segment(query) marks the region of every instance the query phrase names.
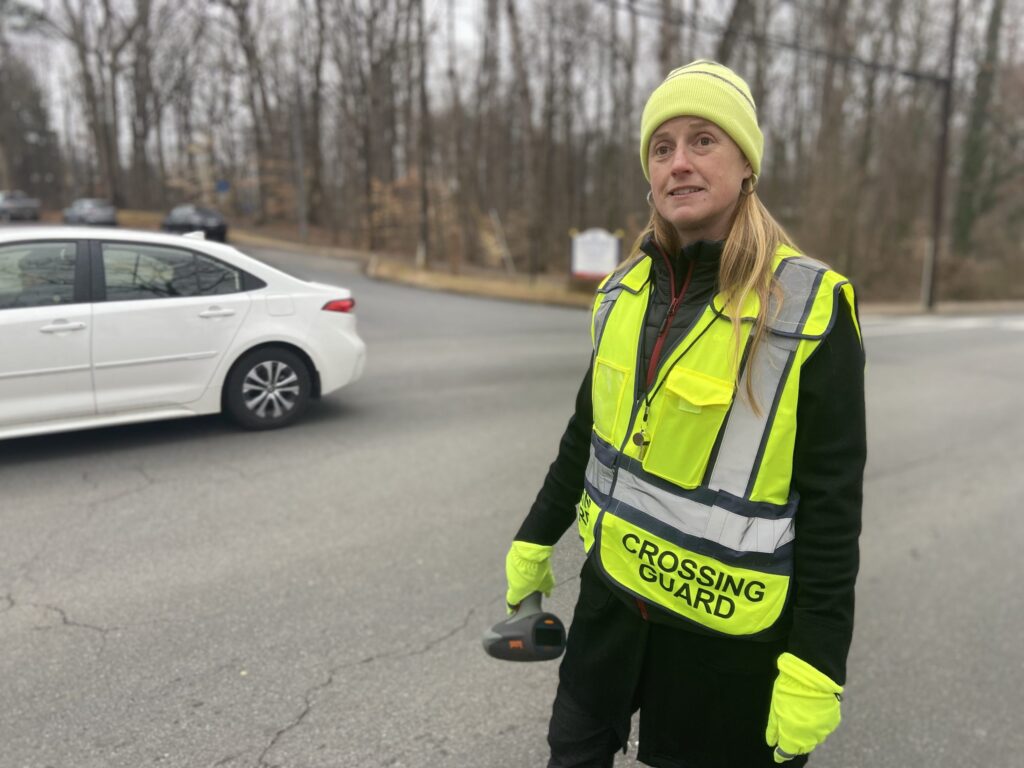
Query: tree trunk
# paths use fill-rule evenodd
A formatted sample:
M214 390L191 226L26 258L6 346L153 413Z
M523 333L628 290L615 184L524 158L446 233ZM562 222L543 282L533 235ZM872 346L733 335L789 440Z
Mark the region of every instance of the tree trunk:
M752 19L754 10L752 0L734 0L731 12L717 49L715 58L719 62L728 66L732 57L736 44L739 35Z
M146 147L151 128L150 106L152 98L152 83L150 70L151 58L150 18L151 4L150 0L136 0L136 12L140 23L133 50L132 81L133 112L132 119L132 161L131 170L132 186L131 193L140 206L148 208L154 201L151 193L150 168Z
M327 35L324 0L314 0L316 20L316 39L314 56L311 68L313 81L310 96L310 111L307 129L310 169L308 210L311 222L315 224L323 224L324 212L322 170L323 160L322 133L323 74L326 40Z
M662 77L666 76L671 70L685 63L677 61L680 30L681 26L675 18L674 0L660 0L661 20L659 28L659 43L658 52L659 74Z
M477 249L476 236L476 229L473 225L468 197L471 186L472 167L465 160L465 119L461 96L461 90L456 67L455 34L455 19L454 0L448 0L447 9L448 32L447 37L447 77L451 102L452 128L451 153L455 185L454 198L459 234L459 249L451 248L449 252L449 269L453 274L459 271L461 261L469 258L470 254Z
M424 0L416 0L416 23L417 33L419 88L419 157L420 219L419 246L424 266L428 265L431 257L430 248L430 228L429 223L430 205L428 181L429 162L431 153L431 120L429 108L427 84L428 74L427 44L424 20Z
M975 222L982 211L981 201L985 196L982 190L983 179L988 161L988 151L990 128L989 110L993 96L995 73L998 65L1001 24L1004 0L993 0L987 26L984 55L976 74L967 128L964 135L962 154L953 225L953 249L958 256L970 256L972 249L972 232Z

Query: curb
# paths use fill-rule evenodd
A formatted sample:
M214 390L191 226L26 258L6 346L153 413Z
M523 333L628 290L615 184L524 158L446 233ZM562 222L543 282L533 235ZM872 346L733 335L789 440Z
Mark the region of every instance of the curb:
M403 262L373 254L366 265L365 272L371 278L428 289L507 300L546 304L560 306L590 308L593 304L593 288L573 290L563 282L559 284L553 281L529 283L526 278L506 277L496 278L445 273L422 270ZM921 304L908 302L859 302L859 308L861 315L874 317L895 316L915 316L1014 313L1024 314L1024 301L939 301L931 312L926 311Z
M300 241L284 240L254 233L245 229L230 229L229 234L229 242L259 247L274 248L305 252L329 258L335 258L365 263L371 258L372 254L366 251L330 246L323 246L305 243Z
M518 275L494 277L433 271L419 268L399 258L362 250L316 245L264 236L242 229L234 229L229 233L233 242L261 247L278 248L362 263L364 274L374 279L423 289L504 300L577 308L591 308L593 303L592 287L573 289L566 278L554 279L547 277L532 281L527 277ZM863 316L913 316L1015 313L1024 314L1024 300L998 301L939 301L930 313L917 302L862 302L858 305Z
M366 265L365 274L371 278L425 289L514 301L580 308L590 308L593 303L593 293L588 290L574 291L564 285L536 280L531 282L527 278L512 276L500 278L447 273L418 268L397 260L373 254Z

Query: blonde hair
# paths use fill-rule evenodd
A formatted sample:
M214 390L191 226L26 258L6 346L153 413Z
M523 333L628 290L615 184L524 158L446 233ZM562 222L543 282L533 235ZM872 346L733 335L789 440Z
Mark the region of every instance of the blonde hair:
M758 315L755 320L748 354L747 369L751 371L751 363L763 339L768 318L770 299L774 296L780 307L782 296L773 274L773 260L777 248L782 244L795 248L794 242L759 199L755 190L740 195L724 245L720 262L718 290L726 299L725 312L733 325L733 369L738 380L743 343L741 308L749 295L754 293L760 301ZM652 203L650 220L633 244L628 259L615 271L623 273L644 256L641 246L649 236L667 254L678 253L682 245L675 227L662 217ZM748 374L743 395L759 416L762 410L754 392L752 377Z

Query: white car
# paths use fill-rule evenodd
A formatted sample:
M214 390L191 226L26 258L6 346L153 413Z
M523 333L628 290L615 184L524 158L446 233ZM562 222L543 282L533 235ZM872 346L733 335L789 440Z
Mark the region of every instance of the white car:
M285 427L301 415L311 398L325 395L361 377L365 362L365 345L356 332L353 297L348 289L299 280L222 244L187 236L73 227L42 227L0 231L0 438L4 438L204 414L225 411L246 429Z

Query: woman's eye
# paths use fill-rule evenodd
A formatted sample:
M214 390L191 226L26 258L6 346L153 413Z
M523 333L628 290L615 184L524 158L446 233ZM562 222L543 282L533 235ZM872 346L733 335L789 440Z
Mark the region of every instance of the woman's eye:
M698 146L706 147L711 146L713 142L713 138L707 135L702 136L698 137L697 142Z
M654 153L658 156L663 156L669 153L669 147L666 145L658 145L655 149Z

